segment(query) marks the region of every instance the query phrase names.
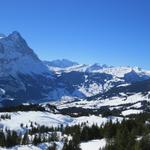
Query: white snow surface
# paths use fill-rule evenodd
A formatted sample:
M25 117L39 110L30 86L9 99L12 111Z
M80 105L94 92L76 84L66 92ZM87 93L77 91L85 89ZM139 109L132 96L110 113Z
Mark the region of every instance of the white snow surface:
M59 109L71 107L80 107L84 108L97 109L103 106L114 107L118 107L119 105L132 104L133 104L132 107L139 108L140 108L140 104L142 103L139 102L146 100L146 101L150 101L149 94L145 95L145 96L140 93L133 94L129 96L126 96L126 94L120 93L121 96L119 97L113 97L100 100L102 99L89 100L91 101L83 100L79 101L70 103L66 103L58 102L55 104L57 105ZM139 104L137 104L138 102ZM135 104L137 105L134 105Z
M70 124L70 125L81 124L84 122L85 123L90 126L92 126L94 124L100 126L103 124L104 124L110 121L111 120L113 121L111 122L115 122L114 123L118 121L121 122L122 121L122 117L113 117L113 116L105 118L107 117L104 117L92 115L90 116L84 116L75 118Z
M82 150L99 150L100 148L104 148L106 145L106 139L102 139L100 140L93 140L86 142L81 143L80 146Z
M27 112L19 112L7 113L11 115L11 119L1 120L0 123L0 127L5 127L11 130L22 131L24 131L24 128L21 128L20 125L22 122L25 126L26 125L30 126L31 122L35 123L35 122L39 124L40 125L50 126L57 127L57 126L62 124L66 125L73 121L73 119L71 117L62 115L60 114L55 114L47 112L34 111L31 111ZM5 113L0 113L0 115L4 114Z
M100 148L104 148L106 145L106 139L99 139L95 140L92 140L87 142L83 142L80 144L80 148L83 150L99 150ZM49 149L47 148L53 144L51 143L43 143L41 144L40 144L36 146L29 144L31 145L20 145L9 148L1 148L0 146L0 150L44 150ZM57 150L62 150L63 146L63 143L61 142L55 142L57 146Z
M130 109L128 110L126 110L122 112L122 115L125 116L133 114L138 114L143 113L143 110Z

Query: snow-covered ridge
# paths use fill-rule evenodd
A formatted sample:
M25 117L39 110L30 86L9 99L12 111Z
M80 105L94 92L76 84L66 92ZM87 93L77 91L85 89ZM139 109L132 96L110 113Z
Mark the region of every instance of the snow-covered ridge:
M113 75L113 76L121 78L124 77L125 74L132 72L134 72L140 75L140 76L145 75L150 76L150 72L149 70L145 70L138 67L122 66L116 67L112 66L102 65L98 63L96 63L91 65L83 64L77 64L71 65L68 67L57 67L59 66L55 67L54 65L48 65L48 66L50 70L55 72L58 73L66 72L67 73L74 71L78 72L82 72L97 73L104 73Z
M107 91L115 86L119 87L131 85L129 84L145 80L150 79L150 71L138 68L139 67L116 67L104 65L101 65L97 63L96 64L90 65L82 64L74 65L69 67L61 68L60 67L48 66L50 70L51 71L55 73L58 77L58 78L62 78L63 81L62 85L68 84L68 85L72 84L72 86L76 88L74 90L71 94L64 90L67 88L61 88L57 89L57 91L61 91L59 95L61 100L64 96L81 98L90 97ZM55 91L50 94L55 93L55 98L57 94L58 95L56 91L55 89ZM75 81L79 81L78 85Z

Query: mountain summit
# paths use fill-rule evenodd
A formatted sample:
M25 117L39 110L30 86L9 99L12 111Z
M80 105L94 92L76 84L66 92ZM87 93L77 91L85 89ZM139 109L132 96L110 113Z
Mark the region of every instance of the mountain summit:
M15 75L18 73L26 73L30 74L34 73L37 74L48 73L49 71L45 65L44 65L33 51L27 44L26 42L22 37L19 32L15 31L9 35L5 37L0 39L0 75L4 76L5 75L12 74L10 75Z
M58 59L57 60L49 61L44 61L45 64L49 67L53 67L64 68L71 67L79 64L76 62L71 61L66 59L60 59L62 60Z

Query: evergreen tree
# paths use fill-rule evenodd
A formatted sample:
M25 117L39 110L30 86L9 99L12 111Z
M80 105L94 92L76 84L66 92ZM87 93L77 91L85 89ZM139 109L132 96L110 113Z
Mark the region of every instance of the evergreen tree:
M89 127L85 126L84 126L81 133L81 141L88 141L89 139L89 135L90 137L89 132Z
M143 150L150 150L150 136L148 135L146 135L141 139L140 144L140 148Z
M51 135L51 141L58 141L58 139L57 132L52 132Z
M3 131L0 131L0 146L2 147L6 146L6 139Z
M56 143L53 143L52 146L49 147L48 150L57 150L57 146Z
M23 145L27 145L29 142L28 132L26 132L23 137L22 142Z
M36 134L33 140L33 144L35 145L39 144L39 139L37 135Z

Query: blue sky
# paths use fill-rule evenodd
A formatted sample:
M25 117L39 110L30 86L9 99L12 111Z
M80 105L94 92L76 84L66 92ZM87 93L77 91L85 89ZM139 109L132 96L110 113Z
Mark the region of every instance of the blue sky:
M119 66L123 65L138 66L148 69L150 69L150 64L149 60L150 54L150 0L0 0L0 32L7 34L15 30L19 31L38 55L41 59L50 60L60 58L65 58L77 61L81 63L90 63L99 62L97 63Z

